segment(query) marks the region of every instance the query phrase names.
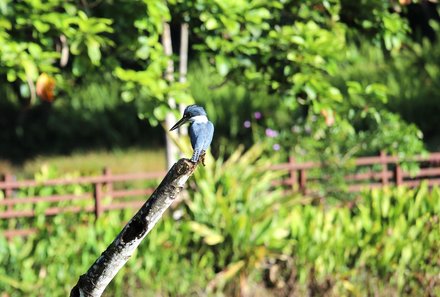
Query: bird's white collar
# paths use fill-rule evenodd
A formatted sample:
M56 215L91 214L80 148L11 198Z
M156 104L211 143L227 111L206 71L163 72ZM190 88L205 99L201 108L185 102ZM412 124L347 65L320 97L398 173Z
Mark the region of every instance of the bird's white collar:
M208 120L207 116L203 115L198 115L200 116L194 116L189 119L190 122L195 123L207 123L208 121Z

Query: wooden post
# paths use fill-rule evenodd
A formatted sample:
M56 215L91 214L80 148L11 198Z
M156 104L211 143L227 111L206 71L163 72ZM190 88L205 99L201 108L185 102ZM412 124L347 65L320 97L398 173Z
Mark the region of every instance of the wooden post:
M305 169L300 169L299 172L299 188L301 192L305 194L306 192L306 191L307 173Z
M94 192L95 210L95 215L96 219L98 219L102 213L103 209L102 208L102 183L98 183L100 182L94 184Z
M294 191L297 183L297 170L292 168L295 164L295 159L293 156L289 156L289 166L291 167L289 170L289 177L291 186Z
M388 168L386 158L387 157L385 152L383 151L381 151L380 154L380 162L382 166L381 179L382 186L384 186L388 185L388 176L387 178Z
M14 181L13 180L13 176L9 173L5 173L3 180L5 182L4 197L5 201L7 199L12 199L13 193L13 189L14 188L10 187L10 182ZM12 204L7 206L8 211L12 211L13 210L13 206Z
M113 181L112 183L111 178L112 172L111 174L111 169L107 167L106 166L103 170L103 175L105 180L104 185L106 190L105 192L106 196L110 196L113 200Z
M403 184L403 173L401 168L399 164L397 162L396 165L394 169L394 173L395 181L396 186L399 186Z

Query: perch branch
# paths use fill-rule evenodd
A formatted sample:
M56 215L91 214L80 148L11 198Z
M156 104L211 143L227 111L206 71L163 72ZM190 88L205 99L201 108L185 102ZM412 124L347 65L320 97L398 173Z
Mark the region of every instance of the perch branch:
M107 286L117 273L129 259L137 247L155 225L165 211L171 204L197 166L186 159L180 159L169 171L161 183L147 201L127 224L115 239L89 269L84 275L81 275L78 282L72 290L70 294L71 297L94 297L101 296Z

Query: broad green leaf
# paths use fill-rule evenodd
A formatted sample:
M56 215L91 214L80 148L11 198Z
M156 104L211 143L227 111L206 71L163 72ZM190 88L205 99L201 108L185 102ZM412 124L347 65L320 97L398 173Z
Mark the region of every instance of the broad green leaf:
M90 59L94 65L98 65L100 64L101 56L100 45L98 41L92 38L88 38L86 43L88 55Z

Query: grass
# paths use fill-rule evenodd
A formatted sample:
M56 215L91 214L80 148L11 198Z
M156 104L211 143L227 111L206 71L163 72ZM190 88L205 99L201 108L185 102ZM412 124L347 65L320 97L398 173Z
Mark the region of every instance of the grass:
M144 172L152 172L161 171L166 169L166 160L164 148L151 148L147 149L133 148L127 149L119 149L111 151L95 151L77 152L70 155L40 156L27 161L22 164L18 165L13 164L9 161L5 160L0 160L0 173L5 172L11 172L16 175L30 177L44 165L48 165L57 168L59 172L71 172L78 171L84 174L91 174L99 172L105 167L110 168L113 173Z

